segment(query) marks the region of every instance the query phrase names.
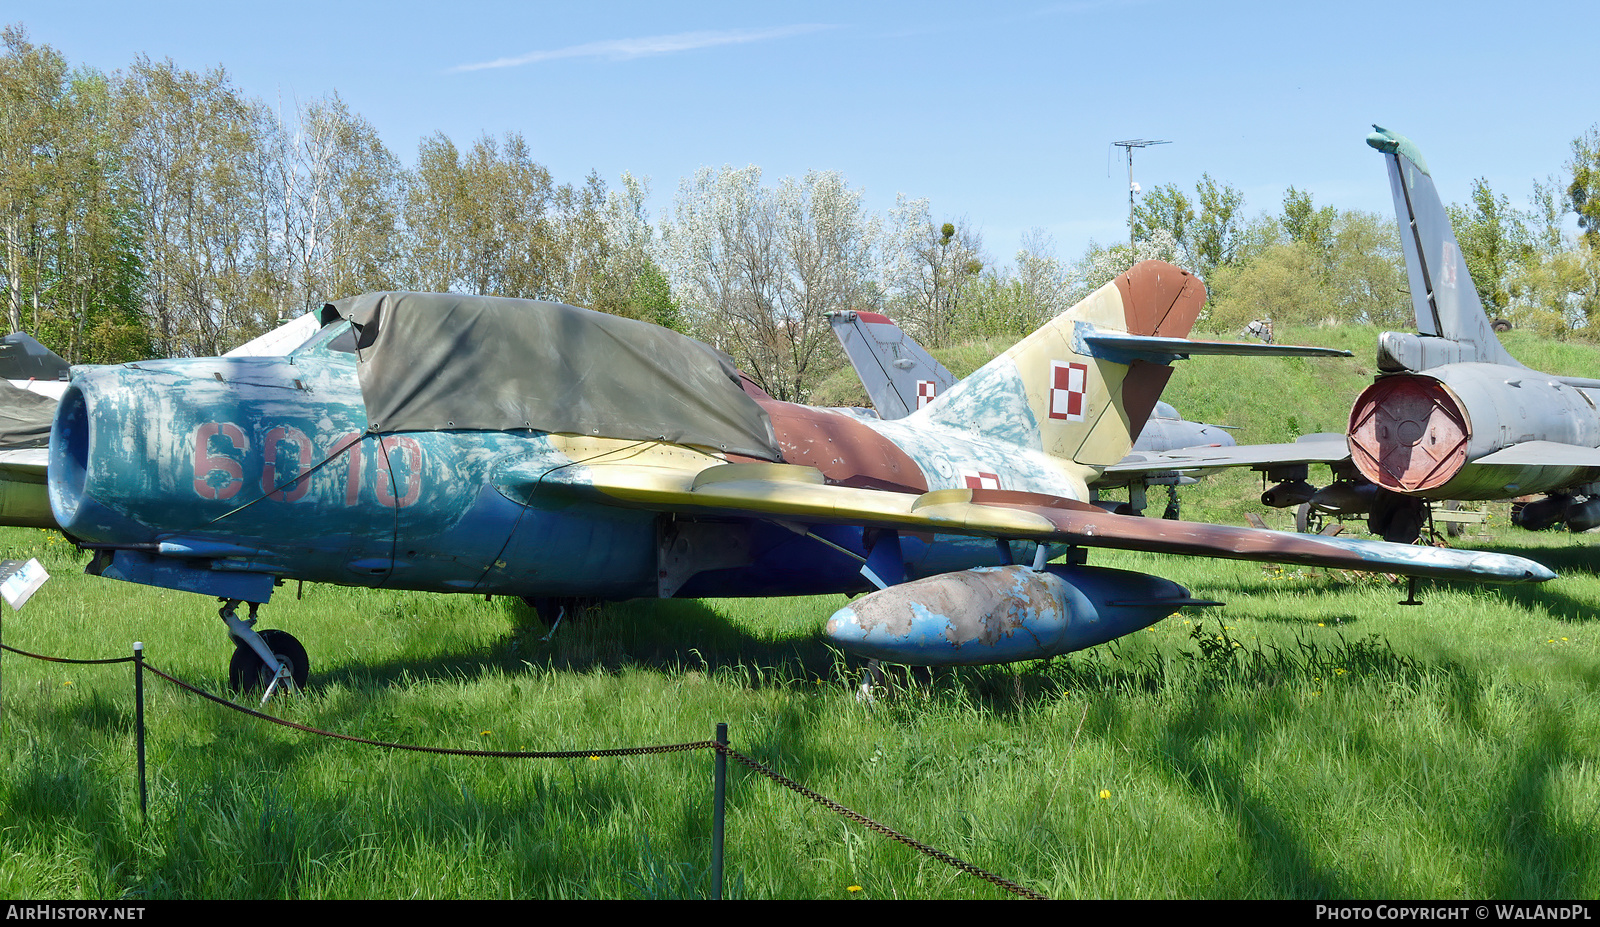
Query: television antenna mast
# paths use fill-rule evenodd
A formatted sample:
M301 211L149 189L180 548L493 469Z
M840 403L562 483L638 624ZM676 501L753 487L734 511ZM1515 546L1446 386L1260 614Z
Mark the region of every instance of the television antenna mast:
M1134 247L1133 235L1135 196L1139 189L1133 180L1133 152L1135 148L1142 148L1155 145L1172 143L1168 140L1130 139L1111 143L1115 146L1124 148L1127 156L1129 183L1128 189L1129 207L1129 224L1130 248Z

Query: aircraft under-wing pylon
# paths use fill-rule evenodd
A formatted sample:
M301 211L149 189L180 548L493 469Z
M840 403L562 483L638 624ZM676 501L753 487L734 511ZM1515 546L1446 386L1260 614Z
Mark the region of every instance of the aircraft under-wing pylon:
M1495 582L1542 582L1554 574L1526 558L1112 515L1088 503L1088 481L1125 456L1179 355L1221 348L1185 338L1204 301L1204 285L1178 267L1149 261L1118 277L917 412L895 422L773 400L740 375L726 355L680 334L632 320L548 302L416 293L371 293L326 306L322 331L287 357L211 358L76 368L51 433L49 479L52 508L65 533L96 553L91 573L226 599L221 615L238 643L230 676L242 683L261 675L305 683L306 653L288 634L254 631L255 612L282 579L541 599L792 595L872 590L827 621L827 639L858 655L920 665L995 663L1067 653L1130 633L1198 602L1181 586L1153 576L1084 565L1088 548L1105 547Z

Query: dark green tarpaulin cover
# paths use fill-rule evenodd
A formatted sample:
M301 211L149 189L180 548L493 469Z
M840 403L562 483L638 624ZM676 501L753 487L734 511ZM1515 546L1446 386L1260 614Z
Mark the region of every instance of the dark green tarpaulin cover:
M781 459L770 421L759 405L742 390L732 358L701 342L647 323L553 302L450 294L390 292L364 294L327 305L322 316L325 324L338 315L357 328L358 373L371 428L381 432L449 430L534 430L637 440L663 440L771 460Z
M0 378L0 449L34 448L47 446L53 420L58 404L56 399L16 387Z

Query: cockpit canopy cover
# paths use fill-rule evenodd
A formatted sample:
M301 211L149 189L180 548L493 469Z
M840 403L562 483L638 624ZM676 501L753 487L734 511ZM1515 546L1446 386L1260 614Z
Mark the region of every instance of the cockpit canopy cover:
M695 339L646 323L554 302L451 294L384 292L364 294L326 305L321 316L324 325L343 317L355 327L359 378L371 428L380 433L445 430L532 430L640 440L661 440L770 460L782 460L768 415L742 388L731 357Z

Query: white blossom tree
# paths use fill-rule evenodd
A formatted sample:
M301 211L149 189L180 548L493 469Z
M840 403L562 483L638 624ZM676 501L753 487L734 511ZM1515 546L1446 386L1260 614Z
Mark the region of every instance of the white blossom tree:
M691 331L730 353L757 384L779 400L804 401L819 376L818 364L831 355L832 341L824 315L827 311L875 307L877 221L863 208L861 195L834 172L811 172L801 179L787 178L775 189L762 186L760 167L703 169L680 184L672 221L663 225L662 259Z

